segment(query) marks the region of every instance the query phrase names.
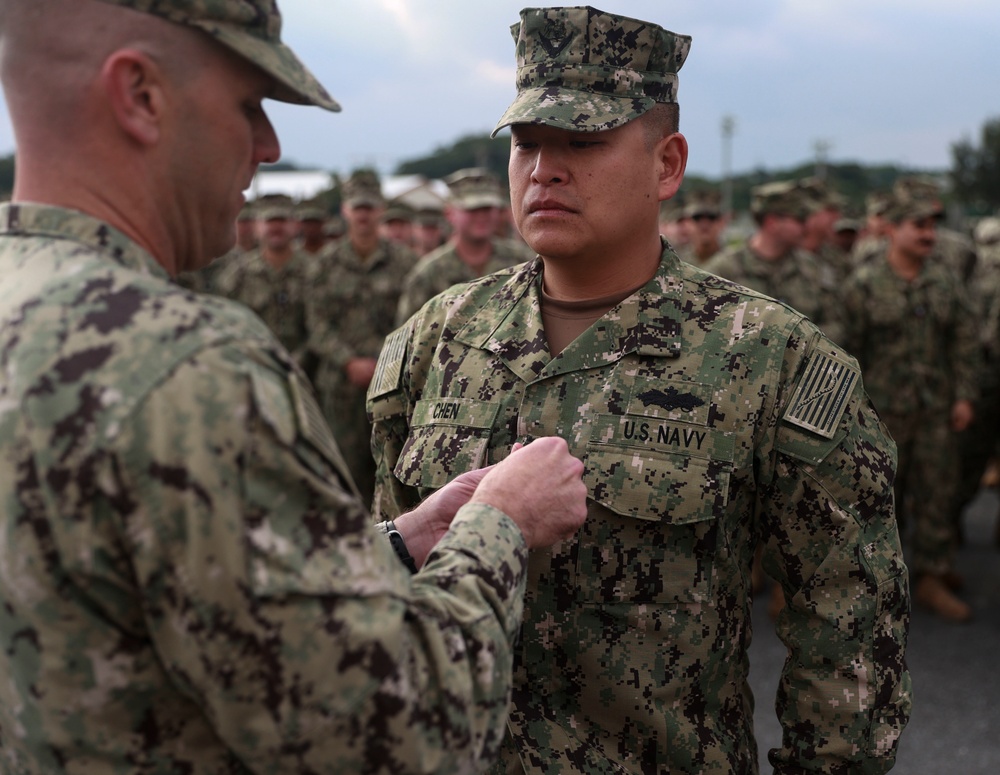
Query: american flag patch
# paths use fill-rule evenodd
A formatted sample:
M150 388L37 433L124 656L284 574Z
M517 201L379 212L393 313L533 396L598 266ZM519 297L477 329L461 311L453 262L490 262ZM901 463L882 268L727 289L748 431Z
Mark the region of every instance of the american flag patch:
M820 352L813 355L784 418L787 421L827 438L833 438L842 413L859 377L859 372L857 368L827 353Z
M373 399L398 388L402 369L402 359L405 353L407 339L409 332L409 327L401 327L395 331L385 340L372 381L367 394L368 399Z

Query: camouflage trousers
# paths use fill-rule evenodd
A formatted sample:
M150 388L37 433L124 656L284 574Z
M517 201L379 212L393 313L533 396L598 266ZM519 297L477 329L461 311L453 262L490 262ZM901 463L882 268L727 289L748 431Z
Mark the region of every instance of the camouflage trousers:
M941 574L952 569L958 542L958 532L954 512L960 466L957 436L949 427L949 410L900 415L884 414L883 418L897 445L898 463L894 491L897 519L908 555L907 564L914 573Z

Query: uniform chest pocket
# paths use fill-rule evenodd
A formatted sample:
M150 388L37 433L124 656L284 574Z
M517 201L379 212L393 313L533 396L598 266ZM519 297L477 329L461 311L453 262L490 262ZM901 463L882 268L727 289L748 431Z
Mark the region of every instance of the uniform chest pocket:
M410 432L394 469L395 476L404 484L426 490L440 488L462 473L482 467L486 464L487 452L493 424L499 409L499 404L461 398L434 398L421 400L416 403L410 422Z
M581 592L590 603L705 603L711 599L716 556L724 544L720 517L726 505L732 468L731 439L723 435L709 436L707 429L671 423L664 431L654 422L653 434L643 433L641 424L629 427L634 444L620 434L600 434L601 426L626 428L629 418L599 418L587 448L584 478L594 505L581 533L576 568ZM671 451L674 441L680 442L676 451ZM686 437L690 448L684 447Z

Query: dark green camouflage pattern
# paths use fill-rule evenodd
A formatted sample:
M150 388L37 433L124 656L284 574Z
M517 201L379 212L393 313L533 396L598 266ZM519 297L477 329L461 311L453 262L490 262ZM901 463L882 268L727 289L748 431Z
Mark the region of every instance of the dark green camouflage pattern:
M516 657L511 734L495 772L757 773L747 650L751 637L751 561L759 542L768 573L783 585L788 602L777 629L790 651L776 699L785 743L769 755L779 772L882 773L890 769L910 705L910 683L904 660L910 596L891 499L896 449L864 393L856 362L797 313L782 304L687 265L665 248L658 275L604 316L554 359L548 353L540 309L540 261L500 272L440 294L389 338L369 395L379 476L375 505L378 518L392 517L467 469L506 458L514 443L550 434L562 436L584 464L590 495L588 520L576 538L531 554L525 618Z
M244 304L258 315L297 362L308 371L307 354L308 335L305 299L310 287L309 283L314 256L297 249L283 266L277 269L265 260L260 247L228 262L214 281L214 292Z
M728 247L707 262L703 268L707 271L772 297L796 309L821 328L829 339L843 343L844 329L843 311L839 299L840 288L838 275L832 266L821 264L815 256L797 248L779 260L769 261L759 258L749 245L749 240L738 245Z
M344 454L353 477L365 501L369 503L374 487L375 466L370 449L371 427L366 414L365 389L349 383L345 369L349 360L359 357L377 359L386 336L392 331L405 277L413 268L417 260L415 254L408 248L388 240L381 240L375 252L362 261L349 239L345 238L325 249L313 262L309 292L306 296L306 319L309 332L309 355L315 362L315 385L322 409Z
M912 282L899 277L890 267L884 255L863 265L846 280L843 296L846 326L845 347L859 359L869 394L899 447L899 468L896 503L901 517L913 531L911 563L915 571L939 574L952 569L957 537L953 518L959 475L957 438L950 428L950 409L956 400L977 401L982 370L979 320L968 304L964 287L949 268L928 258L921 273Z
M201 30L266 72L277 81L278 88L272 96L276 99L291 103L315 105L331 111L340 112L340 106L280 38L282 19L276 0L102 0L105 2L158 16L172 22Z
M493 241L493 251L489 259L478 273L459 258L453 243L448 243L422 257L406 278L396 314L397 324L402 324L425 303L434 296L456 284L468 282L480 276L517 265L533 258L536 254L521 241L497 239Z
M342 461L298 370L262 323L238 304L178 289L151 257L113 228L75 212L28 204L0 208L0 465L0 771L14 775L158 773L474 773L495 757L503 734L511 669L511 642L520 619L527 555L515 523L489 507L466 507L420 573L410 577L351 490Z
M573 131L601 131L622 125L643 114L656 104L677 102L678 72L690 51L691 37L671 32L651 23L609 13L588 7L526 8L521 13L521 21L510 28L516 45L517 96L496 125L493 135L506 126L517 123L541 123Z

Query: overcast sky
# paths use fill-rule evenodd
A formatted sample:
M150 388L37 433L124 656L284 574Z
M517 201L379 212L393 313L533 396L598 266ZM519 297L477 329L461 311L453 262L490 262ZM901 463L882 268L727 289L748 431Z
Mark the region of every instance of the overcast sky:
M732 166L736 172L793 165L815 158L817 145L826 144L830 161L890 162L920 168L947 168L951 143L970 137L977 141L983 121L1000 115L1000 0L600 0L599 8L647 20L694 38L690 54L680 74L681 124L690 145L689 171L718 178L722 169L722 117L733 116ZM373 166L388 174L400 162L422 156L467 134L489 132L514 95L513 43L508 29L526 3L516 0L278 0L285 19L284 37L342 105L342 114L272 103L269 110L282 142L284 160L344 173L360 166ZM14 151L5 107L0 116L0 154Z

